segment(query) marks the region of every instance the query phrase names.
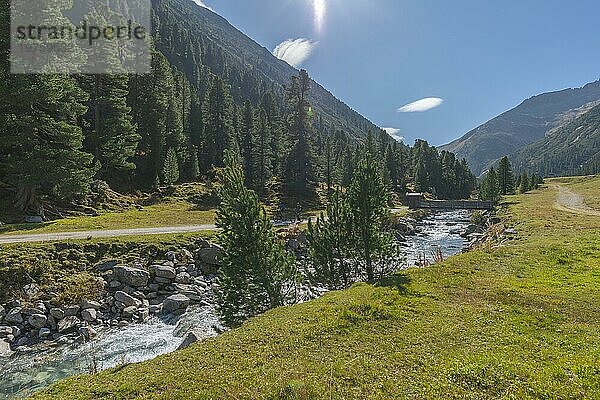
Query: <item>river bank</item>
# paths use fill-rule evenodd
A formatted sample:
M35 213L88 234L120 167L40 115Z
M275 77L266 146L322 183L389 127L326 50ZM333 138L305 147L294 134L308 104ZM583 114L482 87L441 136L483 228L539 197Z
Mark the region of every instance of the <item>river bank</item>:
M95 266L108 295L98 303L90 302L56 309L49 300L39 305L38 316L45 311L48 328L35 328L30 322L31 310L14 307L8 312L15 316L15 308L22 316L21 328L23 332L20 346L12 346L15 353L4 365L0 364L0 374L3 383L0 387L0 399L24 395L70 375L93 372L119 365L146 360L178 349L188 333L193 332L194 339L201 339L217 335L222 331L211 294L211 287L218 262L219 247L200 239L195 251L183 250L165 254L163 261L153 260L146 265L122 266L110 261ZM468 242L462 237L472 226L469 212L447 212L423 216L420 220L409 218L399 219L396 231L406 257L406 267L413 266L423 255L427 259L439 249L444 258L464 251ZM302 253L303 239L295 237L287 240L288 250ZM60 331L61 322L68 318L70 331ZM322 292L309 295L307 299L319 296ZM95 311L95 319L90 319L91 309ZM56 322L56 315L63 317Z

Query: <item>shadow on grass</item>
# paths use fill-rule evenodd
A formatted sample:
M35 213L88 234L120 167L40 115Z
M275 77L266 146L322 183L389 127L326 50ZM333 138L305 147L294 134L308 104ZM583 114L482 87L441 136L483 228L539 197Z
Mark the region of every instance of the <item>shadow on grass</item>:
M384 287L393 288L397 290L401 294L408 294L407 286L410 284L411 280L407 275L403 273L399 273L389 277L384 278L378 281L375 285L377 287Z
M0 234L4 234L19 231L27 231L34 230L45 227L54 225L57 222L53 221L50 221L52 222L34 223L10 224L0 226Z

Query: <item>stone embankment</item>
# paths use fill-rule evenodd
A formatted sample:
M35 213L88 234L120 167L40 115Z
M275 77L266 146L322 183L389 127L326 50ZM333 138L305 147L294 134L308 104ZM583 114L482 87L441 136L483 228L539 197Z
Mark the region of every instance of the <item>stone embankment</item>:
M39 346L56 346L84 342L96 336L99 329L111 327L123 327L129 324L146 322L151 316L165 317L182 315L191 304L209 304L212 297L212 285L222 251L219 246L199 238L194 247L194 252L185 249L165 254L164 260L147 264L121 265L115 261L107 261L95 266L103 296L99 299L85 299L77 304L60 304L55 295L39 293L39 289L34 285L30 285L22 292L32 294L22 299L15 299L0 306L0 358L10 357L14 352L25 353Z

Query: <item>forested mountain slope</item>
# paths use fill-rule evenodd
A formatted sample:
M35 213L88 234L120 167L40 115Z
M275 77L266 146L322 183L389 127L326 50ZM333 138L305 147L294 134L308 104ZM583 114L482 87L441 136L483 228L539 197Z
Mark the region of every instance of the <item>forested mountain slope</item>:
M600 81L587 84L581 88L565 90L538 95L526 100L518 106L474 129L461 138L441 147L441 149L451 151L459 157L465 157L476 176L484 173L493 162L503 156L511 154L529 144L542 139L551 134L564 125L588 110L600 101Z
M179 69L183 71L193 84L201 79L201 73L208 71L219 76L231 85L231 93L235 101L240 104L247 100L256 104L263 93L269 90L282 97L285 85L289 84L290 77L299 73L296 69L273 56L270 51L258 44L229 23L226 19L207 9L197 5L191 0L153 0L157 44L157 48ZM332 94L314 81L309 98L316 114L322 118L324 124L333 129L340 129L355 137L364 137L369 130L377 131L377 127L358 113L336 98ZM206 85L199 84L199 89L206 88Z
M527 146L517 152L511 157L517 171L526 171L545 176L565 176L570 175L593 174L600 172L600 104L568 124L562 127L543 139Z

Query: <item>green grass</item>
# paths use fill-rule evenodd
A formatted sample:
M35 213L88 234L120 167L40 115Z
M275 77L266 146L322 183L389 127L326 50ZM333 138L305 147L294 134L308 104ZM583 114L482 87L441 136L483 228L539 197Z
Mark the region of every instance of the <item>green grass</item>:
M148 362L112 369L94 376L84 375L65 380L38 394L40 399L430 399L600 399L600 218L566 213L553 208L557 192L548 189L510 198L512 204L503 217L518 228L519 238L508 245L491 250L487 248L450 258L445 263L426 269L413 269L375 285L357 284L349 290L329 293L319 300L295 306L276 309L221 336ZM571 190L585 192L595 199L600 198L600 178L566 182Z
M145 207L141 210L131 209L121 212L107 212L96 217L86 216L69 218L41 224L21 224L7 225L0 227L0 233L9 234L31 234L99 230L160 227L165 226L177 226L211 224L215 222L215 210L200 210L194 205L183 200L173 200L162 203Z

